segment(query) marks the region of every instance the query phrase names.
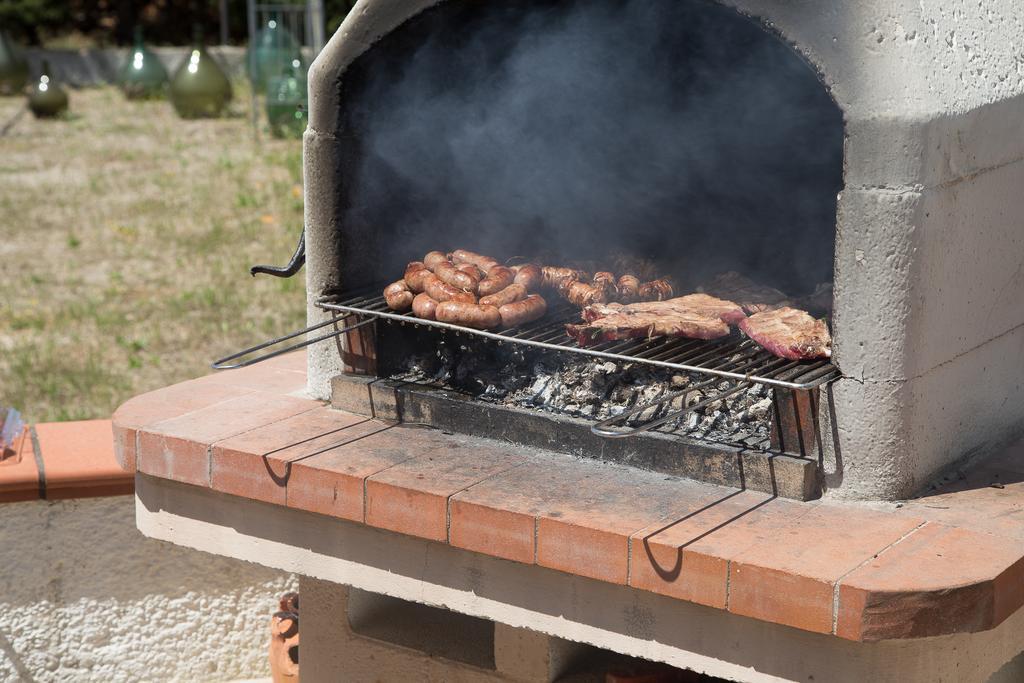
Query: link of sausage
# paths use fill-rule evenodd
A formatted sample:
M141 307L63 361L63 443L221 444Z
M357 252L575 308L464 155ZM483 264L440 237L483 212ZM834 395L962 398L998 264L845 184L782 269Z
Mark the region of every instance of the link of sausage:
M674 292L673 287L667 279L663 278L647 282L642 284L639 289L639 299L642 301L660 301L668 299L672 297Z
M515 274L511 269L504 266L496 265L486 271L487 275L485 279L480 282L477 290L481 296L486 296L494 294L504 289L515 282Z
M545 315L547 308L546 301L539 294L531 294L526 299L500 306L499 311L503 327L516 327L537 320Z
M445 261L437 264L434 269L434 272L441 280L450 285L464 291L475 292L480 282L476 277L459 269L449 261Z
M575 280L587 280L587 274L583 271L572 268L565 267L541 266L542 276L542 283L545 287L556 288L566 279Z
M607 302L617 297L616 279L613 273L605 271L601 271L594 274L592 282L594 286L600 289L603 293L604 298Z
M424 256L423 262L426 267L433 271L438 264L449 260L446 254L440 251L432 251Z
M451 260L457 264L464 263L471 263L477 266L485 273L489 273L490 269L501 264L494 258L466 250L458 249L451 253Z
M468 303L475 303L477 299L475 295L452 286L444 282L435 274L431 273L424 281L424 291L432 298L440 302L451 300L461 301Z
M457 301L445 301L438 304L436 311L436 317L438 321L460 325L477 329L491 329L500 327L502 320L498 307Z
M408 286L404 280L399 280L389 285L384 289L383 294L388 307L396 311L403 312L411 309L414 297L413 293L409 291Z
M415 316L422 319L431 320L436 320L436 308L440 303L424 292L417 294L412 303L412 309Z
M629 303L635 301L639 296L639 292L641 284L640 279L633 275L626 274L619 277L616 284L619 300L624 303Z
M474 276L478 281L484 279L485 275L481 269L474 264L470 263L462 263L455 266L460 270Z
M415 261L408 264L406 269L404 278L411 291L415 293L419 293L424 291L424 281L427 276L433 274L425 265L423 262Z
M527 288L523 285L514 283L500 291L490 295L481 297L479 303L483 305L488 305L501 306L525 299L527 295Z
M607 303L608 300L606 291L603 287L566 278L559 285L558 290L568 301L582 308L597 303Z
M516 274L514 283L524 285L529 292L535 292L542 286L544 278L542 270L538 265L531 263L527 263L512 267Z

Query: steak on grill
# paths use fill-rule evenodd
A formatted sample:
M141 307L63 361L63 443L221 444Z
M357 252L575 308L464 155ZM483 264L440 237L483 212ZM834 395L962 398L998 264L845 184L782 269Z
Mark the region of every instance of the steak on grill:
M707 294L697 293L660 301L641 302L629 304L596 304L586 307L583 312L584 320L591 321L614 314L633 315L640 313L652 313L660 315L670 315L674 313L688 314L697 313L719 318L727 324L736 324L746 317L741 307L734 302L716 298Z
M716 315L694 310L678 309L667 311L640 311L629 313L617 312L580 324L566 324L566 331L582 347L591 346L608 341L663 336L703 339L713 339L728 335L730 330L729 325Z
M799 360L829 358L831 354L831 339L828 328L824 320L813 319L807 312L787 307L772 310L754 314L739 322L739 327L745 334L774 355L791 360Z
M749 314L772 310L790 304L789 297L778 289L755 282L735 271L729 271L715 276L711 282L703 288L708 293L718 297L738 302L745 312Z

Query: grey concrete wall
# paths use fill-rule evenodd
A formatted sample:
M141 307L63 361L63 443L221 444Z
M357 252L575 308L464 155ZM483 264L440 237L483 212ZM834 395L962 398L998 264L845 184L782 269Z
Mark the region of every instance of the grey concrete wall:
M843 112L847 127L845 187L839 199L835 264L834 358L844 375L831 392L835 412L826 426L826 457L832 468L827 495L844 498L902 498L919 489L946 466L1014 438L1024 424L1024 346L1024 245L1018 217L1024 213L1024 74L1016 51L1024 39L1024 16L1015 0L994 0L983 5L962 0L726 0L728 5L759 19L802 53L815 66ZM439 0L360 0L310 69L311 112L305 138L309 313L310 322L325 319L311 301L324 287L340 283L335 264L355 255L340 254L336 183L345 182L347 143L338 136L341 80L348 65L380 37ZM330 377L341 370L337 350L321 344L309 352L310 392L325 399Z
M133 681L182 680L224 681L268 676L267 649L269 621L281 593L295 589L295 579L278 570L179 547L144 537L134 526L134 496L0 504L0 681Z

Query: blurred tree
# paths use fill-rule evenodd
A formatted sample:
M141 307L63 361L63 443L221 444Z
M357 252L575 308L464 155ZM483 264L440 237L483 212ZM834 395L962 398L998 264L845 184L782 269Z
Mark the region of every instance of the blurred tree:
M0 0L0 26L4 26L16 41L37 44L41 41L41 33L47 33L71 23L71 3L51 0Z
M326 33L329 38L337 29L357 0L324 0L324 8L326 20Z
M150 44L187 45L191 38L193 25L198 22L207 28L209 36L219 35L219 0L0 0L0 26L5 27L16 41L37 46L46 40L74 33L82 34L99 45L131 45L135 25L141 25ZM247 40L246 0L228 0L229 36L232 43L244 44ZM324 0L327 35L332 35L357 0Z

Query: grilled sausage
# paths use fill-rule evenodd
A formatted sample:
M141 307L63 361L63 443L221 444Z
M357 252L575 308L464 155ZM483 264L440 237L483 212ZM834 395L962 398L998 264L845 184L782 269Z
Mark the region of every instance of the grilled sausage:
M616 283L619 301L623 303L629 303L635 301L639 296L639 292L641 284L640 279L633 275L626 274L619 277Z
M448 261L447 255L439 251L431 251L424 257L423 262L426 267L433 271L439 263Z
M479 303L482 305L492 305L500 307L504 305L525 299L527 295L527 288L521 284L512 284L497 293L481 297Z
M514 283L524 285L529 292L534 292L538 290L542 284L544 279L542 270L538 265L531 263L527 263L511 267L515 272L515 276Z
M475 303L477 299L475 295L455 287L444 282L435 274L431 273L424 281L424 292L437 301L441 302L451 300L462 301L468 303Z
M593 304L602 303L607 303L608 300L607 293L603 286L596 285L567 278L565 278L559 284L558 290L568 301L582 308Z
M411 291L415 293L419 293L424 291L424 281L427 276L433 274L422 262L418 261L408 263L404 278Z
M482 296L487 296L499 292L514 283L515 274L511 269L504 266L496 265L486 271L486 276L484 280L480 281L477 291Z
M616 279L613 273L605 271L599 271L594 274L592 281L594 286L600 288L604 293L605 299L610 301L617 298L617 294Z
M383 294L388 307L396 311L402 312L410 310L414 297L413 293L409 290L408 286L404 280L399 280L387 286L384 290Z
M491 268L500 265L499 262L491 257L479 254L466 250L458 249L451 253L451 260L457 264L466 263L471 263L477 266L485 273L489 273Z
M541 266L542 276L542 284L547 287L554 288L558 288L562 281L567 279L574 280L583 280L587 279L586 273L577 269L565 267Z
M436 275L443 281L448 284L461 290L475 292L480 283L479 279L469 273L462 271L449 261L446 260L437 264L433 270Z
M481 280L486 276L481 269L472 263L463 263L456 266L461 271L471 274L478 280Z
M526 299L503 305L498 307L503 327L516 327L537 320L545 315L547 308L546 301L539 294L531 294Z
M639 288L639 299L642 301L660 301L672 298L674 291L672 286L666 277L641 284Z
M477 329L491 329L500 327L502 320L498 307L491 305L484 305L454 301L445 301L438 304L435 315L438 321L461 325Z
M424 292L416 295L412 303L412 309L415 316L422 319L431 320L435 320L436 308L440 303Z

